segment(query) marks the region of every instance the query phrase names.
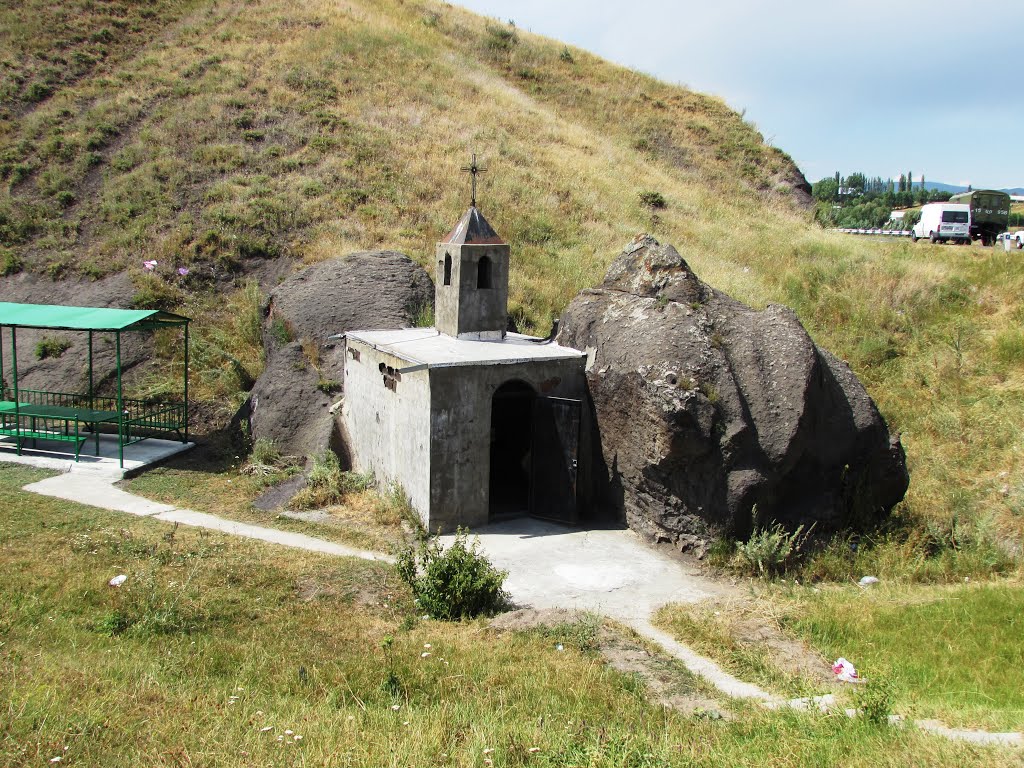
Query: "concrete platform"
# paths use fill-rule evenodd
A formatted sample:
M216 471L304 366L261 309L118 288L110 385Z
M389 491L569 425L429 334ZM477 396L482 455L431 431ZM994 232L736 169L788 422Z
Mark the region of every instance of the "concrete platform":
M34 447L28 442L23 445L21 456L17 454L13 438L3 437L0 441L0 461L15 463L63 472L87 472L118 479L135 473L147 466L194 447L194 443L150 438L125 447L123 468L119 465L117 435L101 435L99 456L94 455L94 445L91 439L83 446L76 463L73 451L68 450L70 444L56 441L37 440Z
M728 592L728 587L703 576L668 554L646 544L631 530L584 530L522 516L471 531L471 537L479 540L480 547L495 566L510 571L505 586L516 604L540 608L570 608L601 613L630 624L647 620L658 607L670 602L695 602ZM446 546L455 538L447 535L441 537Z

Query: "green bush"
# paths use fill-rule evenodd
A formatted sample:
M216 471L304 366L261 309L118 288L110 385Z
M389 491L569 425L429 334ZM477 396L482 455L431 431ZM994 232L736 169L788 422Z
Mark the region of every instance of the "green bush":
M874 725L888 725L894 697L894 688L888 681L873 678L868 682L857 687L854 692L854 699L856 708L861 716Z
M512 49L519 41L516 33L514 27L507 26L488 25L486 29L487 35L485 43L487 49L496 53L509 53Z
M478 541L467 547L467 532L459 528L453 543L445 550L436 538L422 539L417 547L409 546L399 554L397 567L400 576L410 587L421 609L433 618L450 621L497 613L507 608L509 597L503 588L507 572L494 567L486 557L478 551Z
M48 358L59 358L72 345L67 340L55 337L45 337L36 344L35 352L36 358L40 360Z
M16 254L11 251L4 249L0 249L0 276L9 276L21 272L24 266L23 260Z
M755 505L753 512L755 520L755 529L746 542L737 542L733 566L754 576L774 576L785 571L798 557L810 534L810 528L805 533L803 524L790 533L778 521L767 527L757 527L757 510Z
M643 191L639 193L639 200L643 205L652 209L664 209L667 204L665 198L660 192L654 191Z

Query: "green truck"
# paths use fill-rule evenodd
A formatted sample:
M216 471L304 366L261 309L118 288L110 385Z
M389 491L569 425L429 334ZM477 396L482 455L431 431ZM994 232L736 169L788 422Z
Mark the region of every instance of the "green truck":
M949 202L969 204L971 213L970 234L972 239L981 239L985 246L994 244L998 235L1007 229L1010 209L1010 197L1007 193L995 190L976 190L958 194L951 197Z

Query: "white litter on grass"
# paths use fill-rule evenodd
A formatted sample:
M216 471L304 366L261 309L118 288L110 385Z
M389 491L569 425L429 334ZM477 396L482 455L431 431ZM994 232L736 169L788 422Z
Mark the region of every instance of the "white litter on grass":
M263 733L273 730L273 726L265 726L260 729L260 732Z
M108 583L110 587L119 587L127 580L127 576L123 574L120 574L111 579Z
M395 704L391 706L391 708L392 710L397 712L401 708L399 704Z
M841 656L833 663L832 668L837 680L844 682L859 682L860 678L853 664Z
M421 653L421 658L426 658L430 656L431 655L430 653L425 651L426 652Z
M858 584L862 587L867 587L879 583L880 580L874 576L864 576L859 580Z

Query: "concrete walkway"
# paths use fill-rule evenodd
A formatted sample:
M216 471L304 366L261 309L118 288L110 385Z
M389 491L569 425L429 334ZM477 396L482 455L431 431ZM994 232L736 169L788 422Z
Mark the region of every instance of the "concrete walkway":
M234 521L214 515L176 507L152 501L126 492L114 486L119 477L88 471L74 470L24 486L24 490L106 509L183 525L202 528L288 547L332 555L360 558L364 560L393 562L394 558L384 554L359 549L297 533Z
M645 544L630 530L578 530L527 518L503 522L474 532L484 553L498 567L510 572L505 585L516 604L538 608L568 608L597 613L623 622L679 660L692 672L731 697L758 701L769 708L818 709L835 712L837 705L833 696L787 700L732 676L711 659L702 656L649 623L656 609L669 602L696 602L726 593L727 588L696 573L688 572L684 563ZM217 516L158 503L123 491L115 486L121 475L74 467L69 472L27 485L24 490L114 511L202 528L297 549L375 561L395 562L393 557L295 533L233 521ZM937 721L919 720L911 723L920 729L950 739L985 745L1024 746L1024 735L1017 733L995 733L970 729L952 729ZM889 717L893 723L907 722L898 715ZM441 539L447 546L454 537L446 536Z

